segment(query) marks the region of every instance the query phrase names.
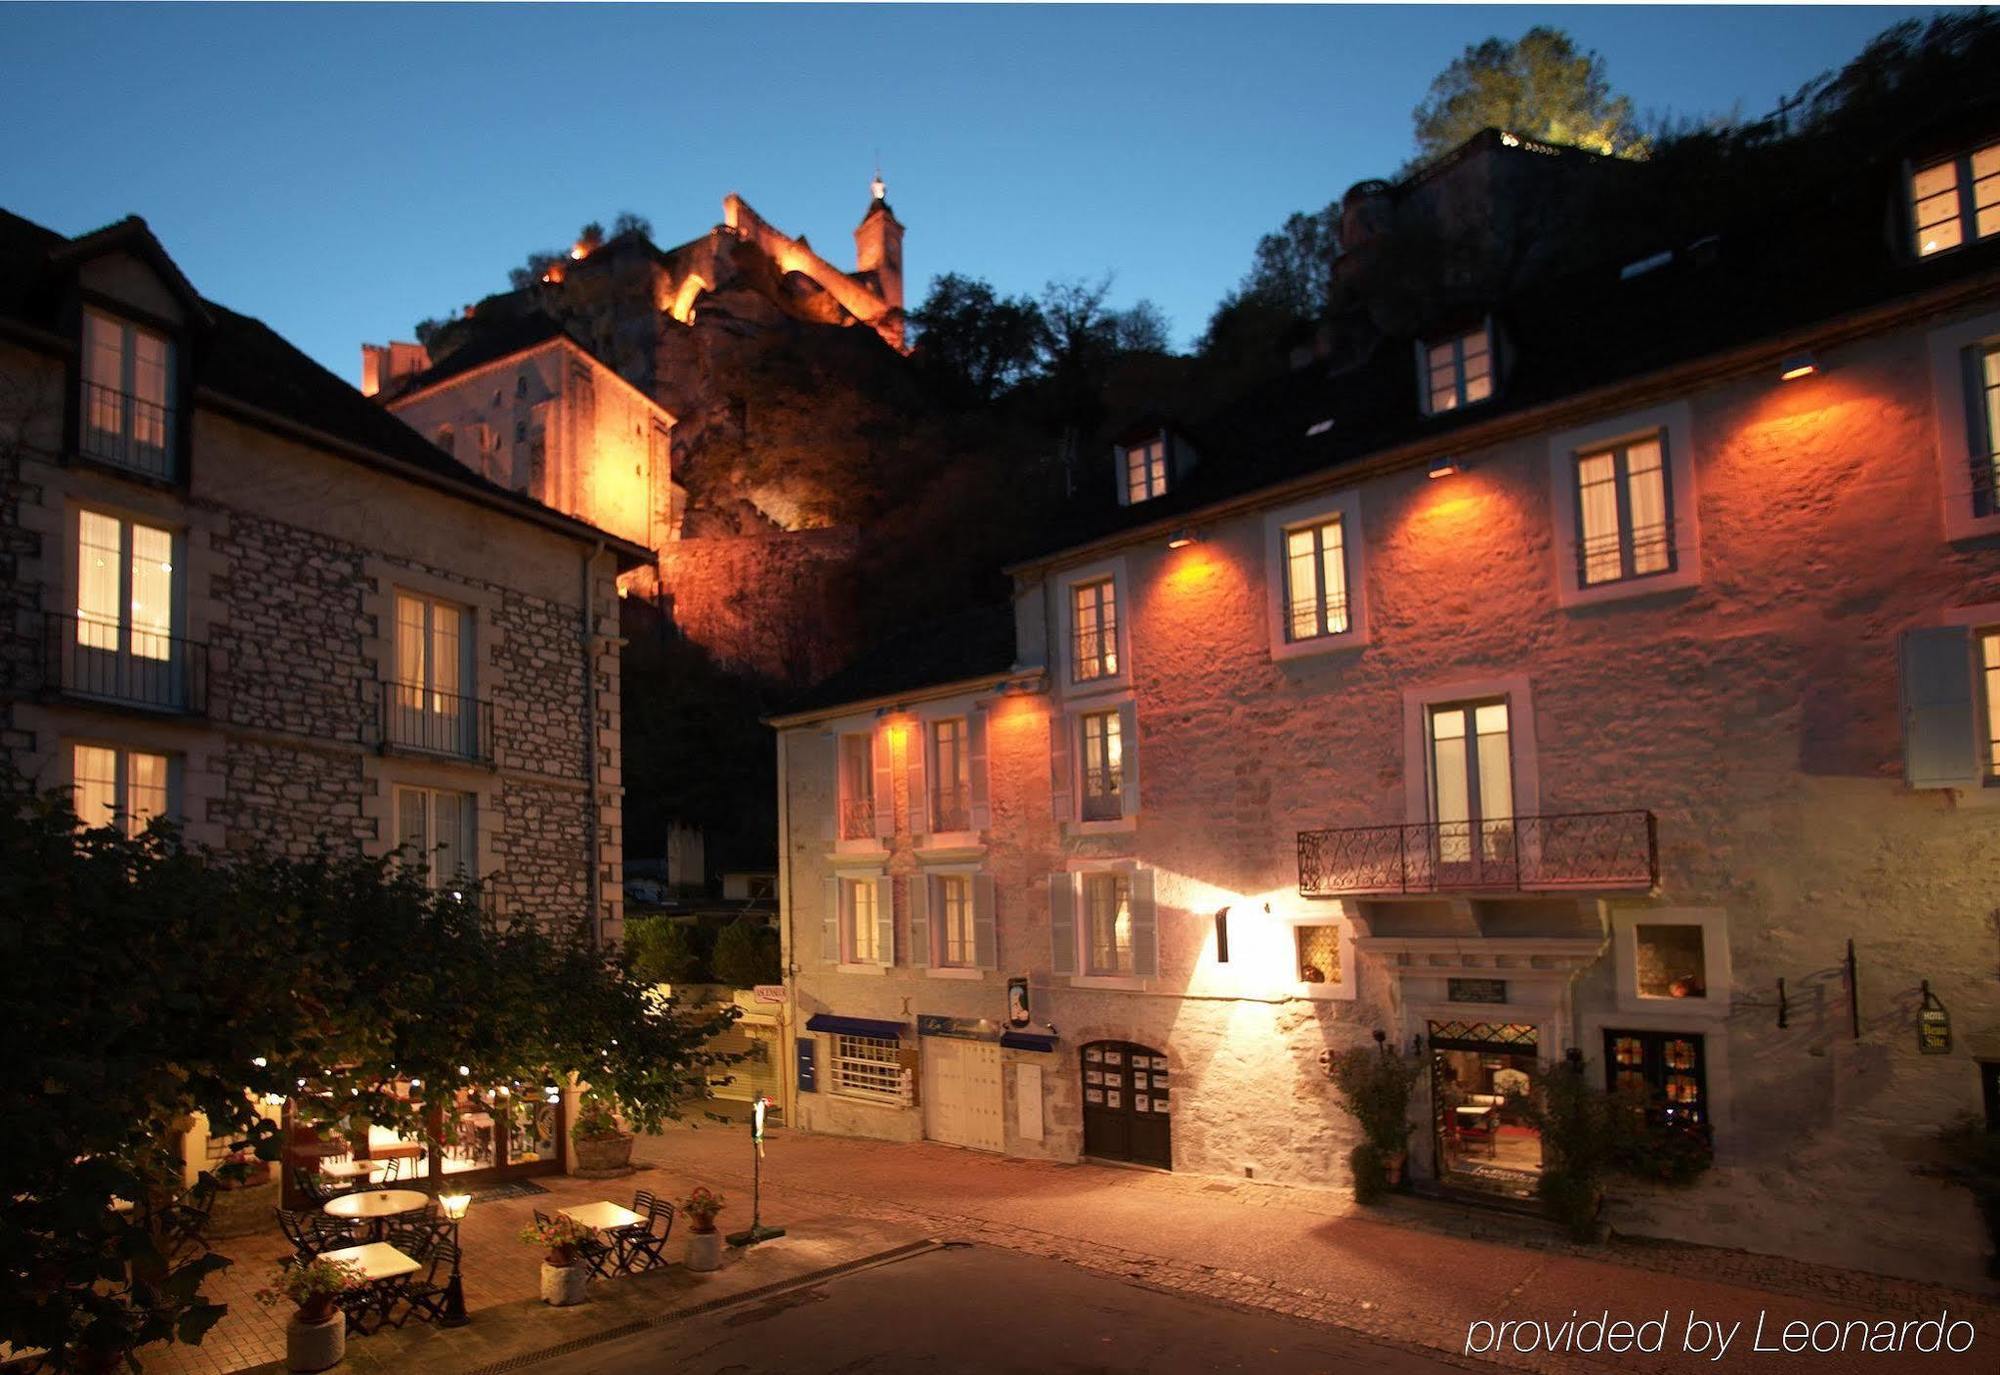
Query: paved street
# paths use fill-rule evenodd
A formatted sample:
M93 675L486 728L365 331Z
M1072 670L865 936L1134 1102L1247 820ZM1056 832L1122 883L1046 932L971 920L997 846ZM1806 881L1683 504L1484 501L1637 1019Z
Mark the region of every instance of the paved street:
M961 1247L934 1251L797 1289L743 1307L699 1316L528 1367L532 1375L630 1375L667 1369L721 1375L824 1371L877 1375L960 1370L1047 1375L1052 1372L1155 1373L1254 1370L1272 1375L1423 1375L1464 1369L1463 1364L1389 1347L1335 1328L1168 1295L1046 1260L986 1247Z

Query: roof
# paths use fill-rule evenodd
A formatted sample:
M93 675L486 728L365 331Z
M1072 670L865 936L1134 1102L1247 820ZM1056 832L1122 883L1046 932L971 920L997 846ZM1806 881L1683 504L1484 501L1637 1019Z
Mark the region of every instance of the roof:
M465 341L427 369L400 378L393 391L380 398L391 403L489 364L525 351L556 338L567 338L581 349L583 345L568 334L560 322L537 308L518 315L506 314L474 315L465 332Z
M812 688L771 718L774 723L789 724L799 719L831 714L834 708L895 697L945 685L1008 676L1015 663L1014 613L1011 604L975 608L899 633L869 649L848 666Z
M261 321L198 297L208 319L196 322L195 385L204 395L243 409L251 423L278 422L334 442L345 453L497 509L514 513L572 538L602 542L635 564L652 560L651 552L492 482L458 462L340 378L318 364ZM84 248L131 248L171 263L138 216L75 240L0 209L0 318L45 336L59 335L71 266Z

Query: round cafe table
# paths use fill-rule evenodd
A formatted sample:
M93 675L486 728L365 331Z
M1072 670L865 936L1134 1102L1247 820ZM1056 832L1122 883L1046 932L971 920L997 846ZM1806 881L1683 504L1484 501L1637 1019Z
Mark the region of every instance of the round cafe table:
M386 1189L348 1193L332 1199L323 1205L323 1211L331 1217L349 1221L368 1221L371 1225L373 1234L378 1240L389 1217L420 1210L429 1203L429 1195L418 1191Z

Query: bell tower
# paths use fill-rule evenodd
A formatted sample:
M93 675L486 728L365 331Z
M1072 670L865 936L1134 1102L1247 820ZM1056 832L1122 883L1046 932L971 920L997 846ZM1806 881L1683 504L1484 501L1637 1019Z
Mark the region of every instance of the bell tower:
M886 187L878 170L871 184L872 202L854 233L856 248L856 274L874 273L884 304L900 316L904 303L903 243L904 227L895 217L885 199Z

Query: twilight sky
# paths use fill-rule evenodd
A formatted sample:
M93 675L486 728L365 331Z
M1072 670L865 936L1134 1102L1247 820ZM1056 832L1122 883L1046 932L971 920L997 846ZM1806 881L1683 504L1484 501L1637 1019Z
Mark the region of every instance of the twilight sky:
M1115 301L1153 298L1185 344L1247 267L1257 236L1366 177L1391 175L1411 151L1410 113L1433 76L1469 43L1551 21L1605 57L1612 82L1643 111L1764 113L1806 79L1853 56L1872 34L1919 9L1878 7L1091 7L6 5L0 8L0 205L70 235L139 212L204 294L266 321L351 381L362 340L409 336L412 324L497 291L530 250L567 244L581 224L628 208L650 217L663 246L706 233L729 190L845 267L877 154L907 238L912 306L934 273L957 269L1027 293L1052 277L1116 273Z

